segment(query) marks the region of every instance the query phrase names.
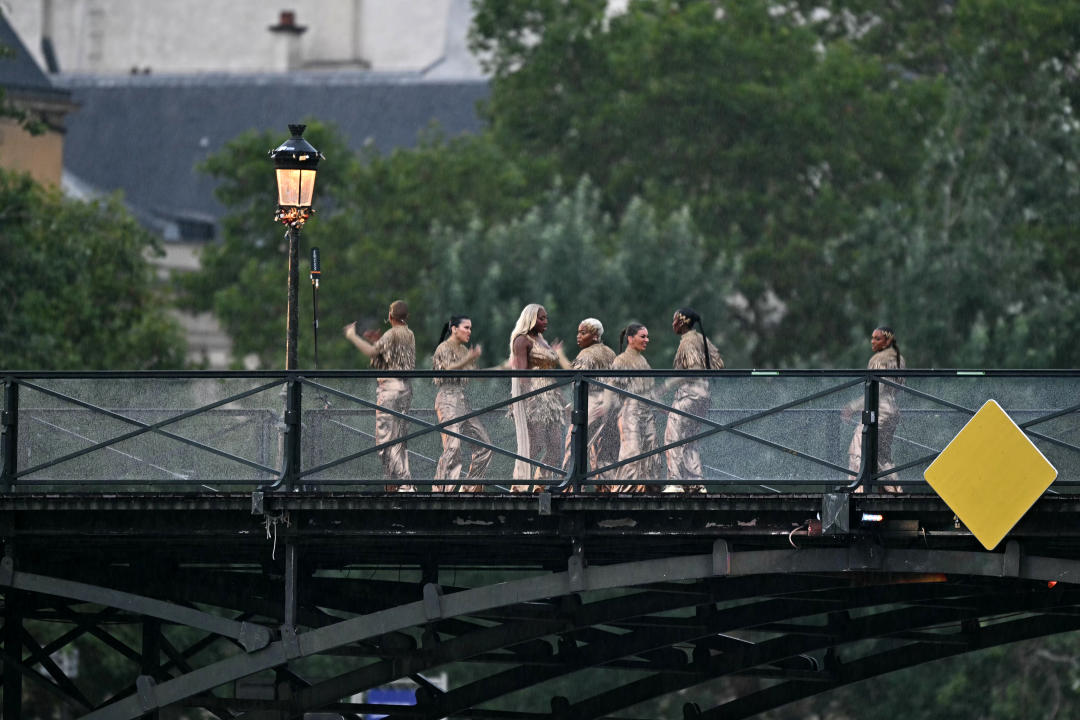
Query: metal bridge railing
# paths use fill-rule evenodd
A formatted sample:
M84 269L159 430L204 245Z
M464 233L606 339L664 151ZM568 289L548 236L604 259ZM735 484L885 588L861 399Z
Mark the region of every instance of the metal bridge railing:
M646 372L411 371L5 373L0 492L316 490L324 492L385 491L387 485L410 485L422 493L437 485L496 493L545 487L553 491L590 492L612 489L683 490L735 493L885 490L928 492L921 473L987 399L996 399L1060 472L1051 492L1070 492L1080 475L1080 371L892 371L889 375L853 370L720 371L689 373L659 370ZM389 404L379 392L380 378L403 382L413 396L408 404ZM437 396L436 378L466 381L455 404ZM387 478L383 458L407 459L411 479ZM544 379L516 398L511 392L512 377ZM526 424L528 432L516 433L515 420ZM521 435L529 437L528 451L519 445Z

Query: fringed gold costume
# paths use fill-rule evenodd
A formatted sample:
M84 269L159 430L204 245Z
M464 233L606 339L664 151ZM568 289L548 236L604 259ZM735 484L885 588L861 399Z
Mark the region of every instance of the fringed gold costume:
M590 384L588 395L588 411L587 427L589 468L591 471L617 462L620 443L615 413L605 405L605 394L602 388ZM596 342L580 351L572 364L572 370L593 371L610 369L616 356L613 350L600 342ZM566 432L563 467L568 469L570 461L572 428ZM614 471L594 475L589 481L594 483L611 476Z
M463 389L468 381L461 378L434 378L433 383L439 388L435 401L435 410L440 423L472 412ZM461 438L442 433L443 451L436 466L435 479L455 482L460 478L462 471ZM475 369L475 360L458 367L468 354L468 347L450 337L437 347L433 357L433 367L436 371L456 368L460 370ZM492 449L472 444L471 460L467 477L471 480L479 480L483 478L492 456ZM449 425L447 429L489 444L490 438L484 425L474 416L462 422ZM433 492L453 492L456 488L461 492L483 492L483 486L478 484L466 484L459 487L453 484L432 485Z
M566 405L561 390L556 389L530 397L524 401L524 417L528 438L528 457L535 460L541 460L550 465L558 465L561 455L564 427L566 423ZM536 339L526 335L530 343L528 355L528 369L548 370L559 368L558 354L542 338ZM555 384L554 380L542 377L532 377L522 382L522 392L529 392ZM514 468L513 480L530 480L530 464L518 460ZM532 473L532 479L539 480L553 477L554 473L537 466ZM516 484L511 486L511 492L528 492L531 486ZM515 423L519 423L520 412L513 414ZM519 454L523 454L519 446Z
M622 396L618 417L620 444L618 459L620 461L654 450L659 446L652 406L628 396ZM646 480L656 482L661 478L662 466L660 453L621 466L614 471L614 478L618 484L603 486L608 492L628 492L655 491L659 486L645 484ZM647 370L652 368L640 352L628 347L624 352L617 356L612 363L612 369L629 370ZM639 396L649 396L652 392L655 381L651 378L612 377L610 383Z
M704 492L704 486L699 484L703 477L703 470L697 443L689 443L667 450L665 454L670 485L664 490L684 490L688 492ZM680 379L672 404L674 409L704 417L708 410L710 403L708 378L701 377ZM673 365L675 370L706 370L703 336L696 330L690 329L682 334ZM697 433L701 422L677 413L669 413L664 435L664 445L692 436ZM720 369L725 366L718 351L710 341L708 345L711 369Z
M900 417L899 407L897 399L898 389L879 382L878 413L878 472L893 469L892 450L893 439ZM868 370L875 371L906 368L906 360L891 346L873 354L868 363ZM849 448L849 470L858 471L861 465L862 453L861 440L863 427L857 423ZM881 488L887 492L902 492L901 486L885 485ZM857 491L863 491L861 486Z
M400 370L415 370L415 342L413 333L407 326L395 325L385 332L374 345L375 352L371 358L371 366L375 369ZM376 403L381 407L404 414L408 414L411 404L412 391L409 381L398 378L379 378L376 395ZM392 481L411 481L406 443L401 442L377 451L388 479ZM409 422L388 412L376 410L375 441L377 445L390 442L406 434ZM390 492L414 490L411 484L397 485L386 485L386 490Z

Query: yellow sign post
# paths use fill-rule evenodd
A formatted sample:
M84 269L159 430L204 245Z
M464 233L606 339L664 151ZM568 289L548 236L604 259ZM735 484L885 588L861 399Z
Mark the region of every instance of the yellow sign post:
M1057 476L1057 471L996 401L991 399L984 404L924 472L924 478L986 549L993 549L1049 487Z

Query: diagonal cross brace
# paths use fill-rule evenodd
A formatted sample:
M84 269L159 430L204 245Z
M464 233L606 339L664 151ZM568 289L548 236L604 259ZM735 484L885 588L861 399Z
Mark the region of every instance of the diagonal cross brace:
M6 556L0 563L0 585L24 591L77 600L120 609L200 629L218 635L238 640L249 653L264 647L270 642L270 629L257 624L237 621L164 601L93 585L46 576L14 571L12 558Z
M277 641L248 654L230 657L154 686L154 701L160 709L237 679L288 663L299 645L300 657L324 653L356 642L429 622L430 602L418 601L357 617L298 634L295 645ZM460 591L438 599L442 617L466 616L505 606L573 594L568 571ZM654 583L705 578L715 575L713 553L584 568L583 587L591 592ZM861 564L852 565L852 558L846 548L803 549L799 550L756 550L730 554L730 576L794 573L840 572L863 569ZM914 550L887 550L879 563L880 572L941 572L1000 577L1002 562L999 554L983 552ZM1028 557L1019 574L1025 579L1058 579L1075 582L1080 576L1080 562L1055 558ZM137 698L128 697L86 715L81 720L134 720L147 712Z

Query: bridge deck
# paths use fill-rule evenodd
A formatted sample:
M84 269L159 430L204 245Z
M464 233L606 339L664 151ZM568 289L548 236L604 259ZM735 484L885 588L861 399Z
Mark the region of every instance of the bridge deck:
M374 376L368 374L10 374L6 379L0 519L4 716L19 717L25 684L91 720L128 720L173 707L201 708L215 717L298 717L315 710L433 720L444 717L513 720L670 717L673 697L684 718L740 718L899 668L1012 641L1080 629L1080 474L1075 373L957 375L913 372L889 378L856 372L774 374L729 371L708 375L712 399L692 440L704 459L706 494L595 493L600 468L588 466L585 422L570 432L570 459L550 467L549 493L508 493L516 451L505 372L469 375L476 413L489 427L496 459L480 493L429 493L441 436L455 431L433 416L429 373L415 373L408 452L421 493L386 493L374 438ZM1059 469L1059 479L992 552L984 550L920 475L977 407L991 397L998 400ZM89 688L50 658L89 641L108 648L139 680ZM861 466L850 468L851 439L875 423L875 393L884 386L901 394L904 414L892 449L894 466L876 465L876 436L863 432ZM617 386L600 377L555 373L575 418L588 417L588 386ZM393 682L414 688L416 706L384 707L368 693ZM632 396L655 408L659 425L678 409L658 396ZM852 403L866 410L862 428L843 421ZM872 492L876 485L900 485L902 494ZM269 695L248 691L259 680L269 682ZM656 477L655 483L684 484L685 478Z

